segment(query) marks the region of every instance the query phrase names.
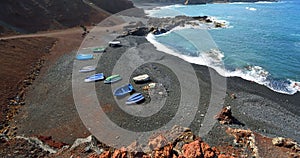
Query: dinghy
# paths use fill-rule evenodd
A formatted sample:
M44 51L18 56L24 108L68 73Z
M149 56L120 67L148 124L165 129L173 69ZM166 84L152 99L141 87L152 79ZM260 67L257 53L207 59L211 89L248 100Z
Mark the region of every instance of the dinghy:
M105 51L105 48L103 47L97 47L99 48L94 48L93 51L93 53L101 53Z
M93 59L93 54L78 54L76 57L77 60L88 60Z
M84 73L94 71L96 70L96 66L84 66L86 67L82 67L79 71L79 72Z
M131 84L127 84L125 85L124 85L118 88L114 91L114 95L117 96L122 96L133 91L134 88L133 87Z
M121 46L121 42L119 41L110 41L109 44L110 47L117 47Z
M146 82L150 80L150 76L146 74L142 74L144 75L138 75L140 76L133 77L134 82Z
M105 84L114 83L122 79L120 75L116 74L118 75L113 75L106 78L104 81Z
M89 76L85 78L84 82L92 82L100 80L103 80L104 78L104 74L103 73L99 73L97 74L96 74Z
M144 96L140 93L136 93L134 94L127 99L126 104L130 105L131 104L137 103L143 100L144 100Z

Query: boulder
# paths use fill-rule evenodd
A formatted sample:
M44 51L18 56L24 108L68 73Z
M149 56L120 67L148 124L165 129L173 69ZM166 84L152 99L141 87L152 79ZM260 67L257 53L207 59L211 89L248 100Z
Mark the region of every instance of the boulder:
M168 144L168 142L166 138L162 135L161 134L159 135L153 139L150 139L148 145L151 150L159 150Z
M224 107L219 114L214 117L221 123L219 124L232 124L234 121L234 117L232 115L231 111L231 107L229 106L225 107Z
M273 145L282 147L291 148L297 149L298 148L299 150L299 144L298 146L297 142L293 141L292 139L280 137L275 137L277 138L273 138L272 141Z

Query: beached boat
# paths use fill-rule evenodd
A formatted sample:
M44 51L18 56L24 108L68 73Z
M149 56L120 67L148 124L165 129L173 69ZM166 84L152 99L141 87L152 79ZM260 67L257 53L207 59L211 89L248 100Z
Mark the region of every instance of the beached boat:
M120 75L116 74L118 75L113 75L106 78L104 81L105 84L113 83L121 80L122 79Z
M121 42L119 41L110 41L109 44L110 47L117 47L121 46Z
M93 59L94 55L93 57L93 54L78 54L76 57L77 60L88 60Z
M100 80L103 80L104 78L104 74L103 73L99 73L97 74L96 74L89 76L85 78L84 82L92 82Z
M144 75L138 75L140 76L133 77L134 82L146 82L150 80L150 76L146 74L142 74Z
M114 95L117 96L122 96L133 91L134 89L132 85L131 84L127 84L125 85L124 85L118 88L114 91Z
M130 105L131 104L137 103L143 100L144 100L144 96L140 93L136 93L134 94L127 99L126 104Z
M99 48L94 48L93 51L93 53L101 53L105 51L105 48L103 47L97 47Z
M84 67L83 67L78 71L82 73L94 71L96 70L96 66L86 66Z

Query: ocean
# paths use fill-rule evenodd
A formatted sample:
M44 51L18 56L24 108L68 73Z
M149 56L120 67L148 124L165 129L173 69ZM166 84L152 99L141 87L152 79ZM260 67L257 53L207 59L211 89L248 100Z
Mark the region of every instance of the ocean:
M202 5L174 5L154 8L146 11L148 16L157 17L173 17L178 15L195 16L208 16L213 19L226 23L227 27L220 29L210 29L206 30L188 27L182 28L176 28L167 33L159 35L148 35L147 39L156 46L162 48L168 53L178 56L189 62L214 68L222 75L228 77L235 76L264 85L276 92L292 95L300 91L300 8L300 0L283 0L278 2L239 3L210 4Z

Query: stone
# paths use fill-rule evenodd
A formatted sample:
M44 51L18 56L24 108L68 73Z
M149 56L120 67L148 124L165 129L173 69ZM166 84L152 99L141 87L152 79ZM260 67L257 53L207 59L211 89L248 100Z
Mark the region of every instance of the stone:
M201 157L202 155L201 151L200 142L201 141L197 140L188 144L185 144L182 148L183 152L183 156L188 158L193 157Z
M168 144L167 140L166 139L163 135L159 134L161 135L159 135L155 138L154 139L150 139L148 145L151 150L159 150Z
M208 158L214 158L218 155L216 155L216 150L215 148L211 148L208 144L204 142L199 139L196 140L188 144L185 144L182 149L183 156L187 158L195 158L199 157Z
M298 146L297 142L293 141L292 139L280 137L275 137L277 138L273 138L272 141L273 145L283 147L289 148L293 148Z
M57 148L59 149L68 144L60 142L57 141L54 141L51 136L38 136L36 137L44 143L50 146L51 147Z
M215 117L220 123L221 124L232 124L234 120L234 119L231 112L231 108L232 107L228 106L224 108L223 108L220 113L215 116Z
M283 144L284 138L282 137L275 137L277 138L273 138L272 141L273 145L278 146L283 146Z
M232 99L236 99L237 98L235 94L233 93L231 94L230 95L231 100Z
M110 151L105 151L98 157L101 158L110 158L111 156L111 155Z
M127 153L126 148L123 147L120 149L115 150L112 156L112 158L127 158Z
M153 151L153 156L156 158L162 158L160 157L166 158L173 157L173 148L171 144L169 144L163 147L163 149L159 150L157 150Z

